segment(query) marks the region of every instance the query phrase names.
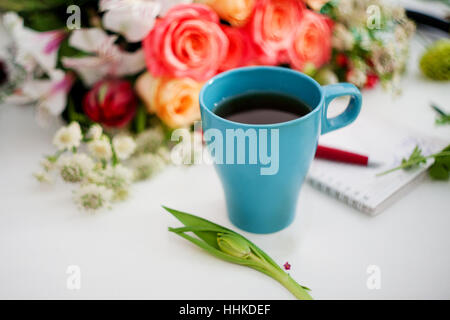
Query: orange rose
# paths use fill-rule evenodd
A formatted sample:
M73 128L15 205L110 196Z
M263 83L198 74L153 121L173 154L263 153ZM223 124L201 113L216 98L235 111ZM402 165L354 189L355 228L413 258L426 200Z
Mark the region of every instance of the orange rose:
M320 10L323 6L325 4L331 0L305 0L305 1L309 7L316 11L320 11Z
M199 94L202 84L189 78L165 78L167 77L156 78L152 77L149 73L145 73L138 78L136 85L136 90L141 99L143 100L149 113L154 113L168 126L174 128L187 126L200 119Z
M256 0L198 0L195 2L203 3L209 6L223 19L229 22L233 26L243 26L249 19L251 15L255 5Z

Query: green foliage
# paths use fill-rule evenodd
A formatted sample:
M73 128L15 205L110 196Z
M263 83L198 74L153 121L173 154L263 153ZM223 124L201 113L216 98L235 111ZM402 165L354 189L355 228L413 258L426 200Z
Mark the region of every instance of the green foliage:
M403 169L407 170L415 168L419 166L423 163L424 164L426 163L426 159L422 154L421 150L417 145L413 150L409 158L403 158L401 162Z
M286 273L263 251L243 236L231 230L199 217L162 206L164 208L186 226L179 228L169 228L170 231L198 246L216 257L229 262L249 267L261 272L271 277L282 284L286 288L297 298L303 300L309 300L313 298L307 293L309 289L300 285L296 282ZM196 237L186 234L189 232L193 233Z
M438 117L435 122L436 122L437 125L450 124L450 114L448 114L446 113L437 106L433 104L431 104L431 107L435 110L438 115Z
M80 5L90 1L96 1L94 0L79 0L75 1L71 0L0 0L0 10L9 11L29 11L46 10L54 8L60 6L68 6L73 4Z
M450 174L450 145L443 150L443 152L448 152L449 154L445 156L435 158L435 160L434 164L430 167L428 172L430 177L435 180L441 180L445 181L449 180Z
M24 24L28 27L32 29L40 32L61 29L65 28L66 24L66 20L67 16L63 15L59 12L54 10L47 10L45 11L33 11L22 13L20 14L24 19Z
M426 163L428 159L434 159L434 163L429 169L429 175L432 179L437 180L448 180L450 173L450 144L440 152L427 156L423 155L421 150L417 145L414 149L409 158L402 160L401 165L397 167L378 174L376 176L381 176L401 169L408 170L412 169L417 168L422 164Z
M336 20L336 15L334 11L338 5L339 0L331 0L324 4L320 10L320 13L328 16L334 20Z
M438 41L437 41L429 48L425 52L420 61L420 68L425 76L433 80L446 81L450 80L450 39L443 39Z

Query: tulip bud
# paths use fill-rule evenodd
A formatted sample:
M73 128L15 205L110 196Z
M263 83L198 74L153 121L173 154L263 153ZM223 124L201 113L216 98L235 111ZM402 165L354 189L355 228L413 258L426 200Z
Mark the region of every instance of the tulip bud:
M218 244L221 250L222 251L232 256L240 258L246 258L251 254L251 250L247 242L243 239L237 236L230 234L225 234L219 233L217 239Z
M132 120L135 114L137 103L138 102L130 83L128 81L116 79L105 79L95 84L93 88L86 94L83 100L83 109L86 115L92 120L110 127L122 127Z

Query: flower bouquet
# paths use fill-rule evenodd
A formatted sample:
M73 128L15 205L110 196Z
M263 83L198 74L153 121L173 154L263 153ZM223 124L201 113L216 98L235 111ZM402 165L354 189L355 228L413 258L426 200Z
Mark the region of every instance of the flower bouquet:
M238 67L253 65L279 65L292 68L311 75L324 85L342 80L370 89L380 81L385 87L396 88L406 61L409 42L415 27L406 17L402 8L383 5L380 0L329 0L199 0L195 1L167 0L82 0L76 5L64 0L33 1L23 0L3 0L0 4L0 99L9 104L30 104L34 106L37 120L42 126L60 116L68 123L56 133L53 142L58 151L44 158L41 172L34 174L39 181L49 181L58 174L65 182L77 183L76 200L84 209L97 209L109 206L110 201L124 200L133 181L150 178L171 162L189 163L193 156L190 146L201 143L201 134L193 129L193 123L200 119L198 96L203 83L218 73ZM192 140L187 151L178 134L171 140L173 130L186 127L191 131L182 141Z

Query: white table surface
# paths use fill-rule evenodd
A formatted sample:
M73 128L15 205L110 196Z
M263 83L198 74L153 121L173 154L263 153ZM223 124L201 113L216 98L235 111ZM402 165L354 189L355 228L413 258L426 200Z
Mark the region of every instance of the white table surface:
M71 186L61 183L51 186L42 186L32 178L42 154L54 152L50 142L56 127L42 129L35 124L33 110L26 107L0 106L0 298L55 298L74 299L87 298L186 299L292 299L291 294L273 280L253 270L224 262L212 257L186 241L167 231L167 226L180 226L178 222L161 208L162 204L199 215L233 228L226 216L223 193L213 167L170 168L152 180L134 185L130 199L106 211L93 215L78 210L71 200ZM291 275L301 283L311 288L315 299L371 299L450 298L450 183L431 181L427 178L379 216L369 217L305 185L301 191L296 221L287 229L271 235L244 234L266 251L281 265L288 261L292 266ZM383 116L430 135L450 140L450 127L434 127L434 115L428 105L431 100L450 111L450 86L424 80L416 67L421 45L415 40L409 70L402 83L403 95L394 100L380 89L364 92L364 104L360 117ZM69 290L66 285L67 277L66 270L69 265L78 265L81 271L81 290ZM369 276L367 269L369 265L378 265L381 271L381 289L369 290L366 283Z

